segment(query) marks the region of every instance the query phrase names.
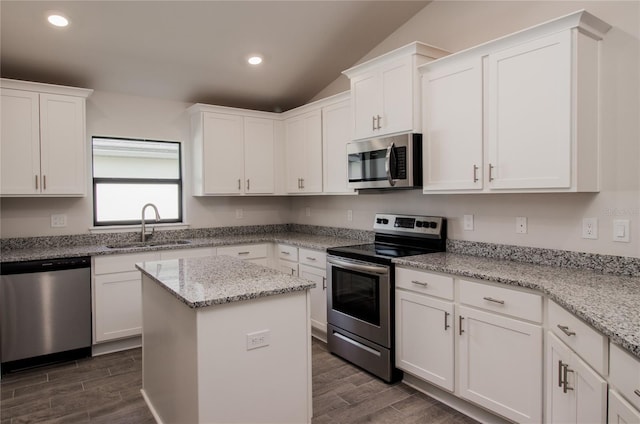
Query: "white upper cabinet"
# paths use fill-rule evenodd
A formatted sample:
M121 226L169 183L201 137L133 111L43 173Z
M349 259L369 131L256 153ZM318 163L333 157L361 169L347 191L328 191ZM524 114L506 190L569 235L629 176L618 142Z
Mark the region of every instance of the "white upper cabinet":
M609 25L583 10L420 66L422 89L424 144L424 192L593 192L599 190L599 154L598 121L600 40L609 29Z
M211 195L265 194L274 192L274 159L275 139L274 120L269 113L261 114L257 112L218 107L210 107L203 105L195 105L190 108L192 115L192 146L194 189L195 196Z
M350 103L347 95L339 95L343 100L322 108L323 169L323 191L326 193L355 193L355 190L347 188L348 178L347 172L348 168L346 148L347 143L351 141L351 124Z
M286 171L286 188L288 193L322 193L322 114L321 109L317 108L285 120Z
M91 94L92 90L33 83L3 79L1 94L1 178L2 183L0 193L4 196L16 196L31 197L35 196L66 197L84 196L86 192L86 174L85 99Z
M445 56L448 52L418 42L417 41L342 72L350 78L351 86L352 136L354 140L381 136L405 131L420 132L420 108L417 67L431 60Z

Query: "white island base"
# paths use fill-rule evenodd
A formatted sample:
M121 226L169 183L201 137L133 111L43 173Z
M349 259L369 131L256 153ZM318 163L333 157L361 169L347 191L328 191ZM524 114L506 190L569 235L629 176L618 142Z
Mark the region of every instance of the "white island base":
M311 421L312 410L311 391L311 346L309 312L309 291L305 290L198 308L191 308L147 276L143 274L143 395L158 423L307 423ZM248 335L268 331L264 338L266 346L248 349Z

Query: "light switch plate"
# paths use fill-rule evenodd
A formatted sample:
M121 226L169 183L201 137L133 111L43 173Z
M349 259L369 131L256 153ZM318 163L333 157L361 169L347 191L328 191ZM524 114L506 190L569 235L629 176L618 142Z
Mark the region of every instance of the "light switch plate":
M613 241L622 242L630 242L630 221L626 219L613 219Z

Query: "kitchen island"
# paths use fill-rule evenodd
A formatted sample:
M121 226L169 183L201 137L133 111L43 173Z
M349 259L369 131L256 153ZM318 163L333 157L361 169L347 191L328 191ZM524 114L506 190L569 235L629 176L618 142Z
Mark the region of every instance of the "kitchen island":
M143 396L159 423L301 423L311 421L311 343L308 289L313 287L314 283L270 269L226 256L209 257L147 262L137 265L142 274L143 332Z

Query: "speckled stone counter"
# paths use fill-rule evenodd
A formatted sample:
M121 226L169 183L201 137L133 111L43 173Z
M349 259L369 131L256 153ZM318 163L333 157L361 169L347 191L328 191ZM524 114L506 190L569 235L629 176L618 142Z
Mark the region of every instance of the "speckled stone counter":
M315 287L315 283L268 268L227 256L216 256L212 257L192 258L146 262L135 265L139 270L167 290L177 298L191 308L198 308L221 304L229 303L309 289Z
M619 345L640 359L640 278L603 274L595 272L541 265L448 253L431 254L394 259L395 264L431 271L439 272L533 289L541 292L610 338L612 342Z

